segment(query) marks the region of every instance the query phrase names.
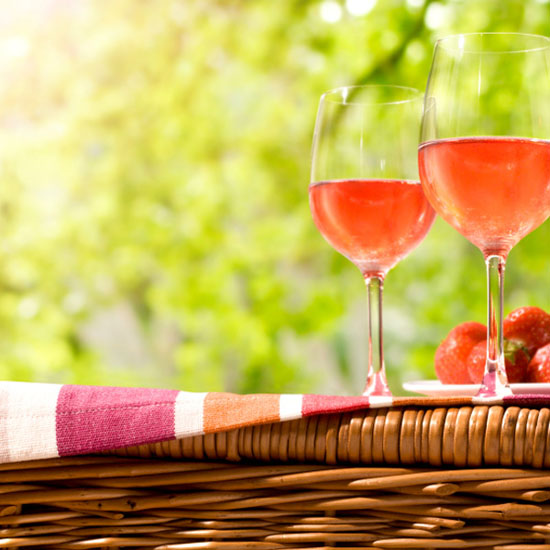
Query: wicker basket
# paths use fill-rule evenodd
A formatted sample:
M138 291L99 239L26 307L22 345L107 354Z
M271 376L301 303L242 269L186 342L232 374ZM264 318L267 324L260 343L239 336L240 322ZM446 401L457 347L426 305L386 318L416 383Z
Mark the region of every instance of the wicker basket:
M392 409L322 416L113 451L110 455L78 457L0 465L0 548L102 548L211 549L386 548L493 548L501 550L550 549L550 492L550 450L550 409L480 407Z

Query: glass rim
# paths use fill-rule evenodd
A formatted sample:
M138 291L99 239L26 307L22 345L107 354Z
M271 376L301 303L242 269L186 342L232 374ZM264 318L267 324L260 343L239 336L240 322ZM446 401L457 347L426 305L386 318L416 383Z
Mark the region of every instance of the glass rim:
M504 54L521 53L526 53L546 50L550 48L550 37L543 35L530 33L510 32L502 31L504 32L483 32L461 33L450 35L437 39L435 43L436 48L439 47L446 50L453 51L460 51L465 53L486 54L493 54L500 53ZM536 39L546 44L535 47L485 50L479 48L469 49L458 46L449 46L447 42L453 40L477 36L477 37L488 36L507 36Z
M328 90L321 95L320 102L330 102L342 105L389 105L409 103L423 99L424 93L416 88L398 85L382 84L369 84L367 85L357 85L341 86ZM390 89L403 92L404 94L408 93L410 97L404 97L400 99L379 101L359 101L357 100L347 101L347 91L366 89L377 89Z

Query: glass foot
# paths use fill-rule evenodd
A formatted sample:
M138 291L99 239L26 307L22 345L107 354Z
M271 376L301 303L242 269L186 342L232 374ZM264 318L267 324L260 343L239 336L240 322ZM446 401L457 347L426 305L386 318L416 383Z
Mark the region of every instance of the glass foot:
M481 385L476 397L481 398L501 398L513 395L513 393L508 383L504 365L497 366L492 364L487 366Z
M368 378L367 384L364 391L362 395L365 396L392 396L392 393L389 388L384 371L382 370L378 372L370 374Z

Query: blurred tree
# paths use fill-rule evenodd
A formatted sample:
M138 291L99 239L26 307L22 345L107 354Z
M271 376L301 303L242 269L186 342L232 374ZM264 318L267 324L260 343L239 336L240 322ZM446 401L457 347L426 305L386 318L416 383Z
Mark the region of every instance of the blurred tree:
M436 36L465 31L510 30L550 34L550 4L545 1L328 0L275 2L160 0L151 3L128 0L67 2L23 0L3 11L9 14L0 25L0 157L0 263L0 377L8 379L86 383L173 386L190 390L359 392L365 375L364 290L352 265L332 251L313 227L307 203L310 142L318 98L325 89L351 83L399 83L424 88ZM389 274L385 312L387 359L394 391L403 378L432 377L434 347L454 324L468 319L485 320L484 270L479 252L439 220L422 246ZM530 303L550 307L547 287L549 227L547 223L512 251L506 288L508 308Z

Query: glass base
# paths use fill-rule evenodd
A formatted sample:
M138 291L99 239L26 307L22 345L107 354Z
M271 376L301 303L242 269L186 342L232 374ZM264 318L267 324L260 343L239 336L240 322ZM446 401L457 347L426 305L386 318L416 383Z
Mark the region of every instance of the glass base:
M513 393L508 382L504 364L499 364L499 362L493 362L488 359L482 383L476 397L481 398L501 398L513 395Z
M362 395L365 396L392 396L392 393L389 388L384 371L380 370L379 372L373 373L369 375L366 387Z

